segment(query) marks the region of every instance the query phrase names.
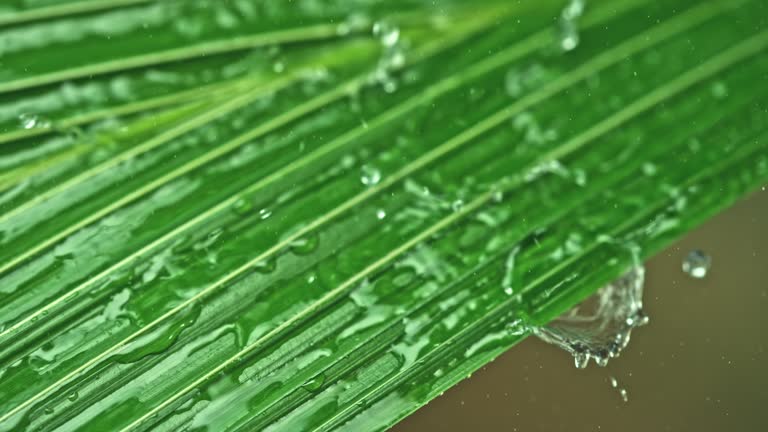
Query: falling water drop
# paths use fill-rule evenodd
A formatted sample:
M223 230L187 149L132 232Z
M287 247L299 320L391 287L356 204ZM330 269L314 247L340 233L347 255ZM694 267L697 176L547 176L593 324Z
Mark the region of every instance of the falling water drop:
M707 254L702 251L697 249L690 252L683 261L682 266L682 270L693 278L700 279L705 278L711 265L711 259Z

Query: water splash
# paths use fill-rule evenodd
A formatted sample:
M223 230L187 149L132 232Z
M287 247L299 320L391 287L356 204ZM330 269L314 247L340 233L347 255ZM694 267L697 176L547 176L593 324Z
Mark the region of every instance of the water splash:
M682 265L682 269L685 273L694 278L699 279L705 278L711 265L711 259L707 254L702 251L697 249L690 252L683 261Z
M642 309L642 296L644 281L644 267L637 266L622 277L602 288L594 295L547 325L533 328L533 333L545 342L558 346L572 354L577 368L585 368L591 359L600 366L605 366L611 358L616 358L629 343L631 332L634 328L647 324L648 320Z

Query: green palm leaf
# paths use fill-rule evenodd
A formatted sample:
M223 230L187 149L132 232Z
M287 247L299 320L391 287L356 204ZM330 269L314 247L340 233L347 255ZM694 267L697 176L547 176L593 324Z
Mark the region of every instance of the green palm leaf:
M525 328L544 324L768 179L768 88L758 84L766 79L768 38L766 5L759 1L593 1L577 23L558 21L563 2L433 2L424 0L244 1L56 0L0 9L0 310L0 430L378 430L390 426L525 337Z

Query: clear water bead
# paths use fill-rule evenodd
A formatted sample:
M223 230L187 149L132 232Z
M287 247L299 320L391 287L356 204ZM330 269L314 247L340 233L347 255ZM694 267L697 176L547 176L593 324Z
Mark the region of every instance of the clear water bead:
M24 129L43 128L48 128L51 126L48 120L38 115L25 113L19 116L19 121L21 125Z
M702 251L697 249L690 252L683 261L682 266L682 270L693 278L700 279L704 278L707 274L711 265L711 259L707 254Z
M369 186L374 186L380 182L381 178L381 172L376 168L372 166L368 165L363 165L361 169L361 181L364 185Z
M400 32L399 28L395 26L385 22L376 22L373 26L373 34L381 41L383 45L387 47L391 47L395 45L399 40Z

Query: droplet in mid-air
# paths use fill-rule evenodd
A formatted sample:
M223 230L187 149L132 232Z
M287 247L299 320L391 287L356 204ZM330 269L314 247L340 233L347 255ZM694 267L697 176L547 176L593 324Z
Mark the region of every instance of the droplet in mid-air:
M693 278L700 279L704 278L707 274L711 265L711 259L707 254L700 250L693 250L684 258L682 265L682 270Z

